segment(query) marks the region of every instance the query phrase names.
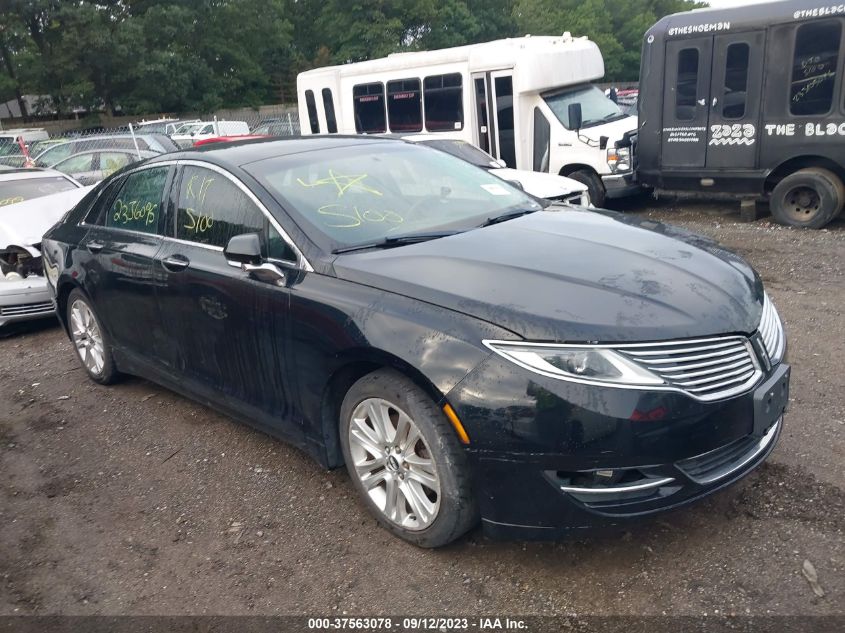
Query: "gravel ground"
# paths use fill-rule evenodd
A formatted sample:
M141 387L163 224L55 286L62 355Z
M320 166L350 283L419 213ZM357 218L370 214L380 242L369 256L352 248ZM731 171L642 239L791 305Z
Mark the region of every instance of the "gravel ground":
M133 378L111 388L87 381L63 333L55 325L30 326L0 342L0 614L514 614L845 614L845 380L842 369L845 352L845 220L817 232L793 230L764 220L740 224L735 203L677 201L670 197L628 212L673 222L714 237L747 257L761 274L787 325L793 367L792 402L781 441L766 464L740 483L692 507L660 517L625 532L557 543L492 542L476 531L448 548L430 552L402 543L377 527L356 501L345 471L325 472L302 453L146 381ZM816 595L802 572L807 560L815 567L823 596Z

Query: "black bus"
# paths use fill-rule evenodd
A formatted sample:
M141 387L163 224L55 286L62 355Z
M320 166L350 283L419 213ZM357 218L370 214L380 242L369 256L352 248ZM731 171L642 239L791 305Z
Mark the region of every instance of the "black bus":
M841 213L845 200L845 41L845 3L820 0L792 0L719 10L709 9L679 13L663 18L646 33L641 64L639 102L639 180L660 189L722 192L769 198L772 215L782 223L819 229Z

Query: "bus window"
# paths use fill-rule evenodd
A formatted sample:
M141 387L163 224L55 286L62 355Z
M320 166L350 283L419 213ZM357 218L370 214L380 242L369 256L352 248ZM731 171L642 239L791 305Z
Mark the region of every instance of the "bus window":
M432 76L424 78L425 125L428 131L442 131L461 130L463 126L462 77L458 72L452 74Z
M735 43L728 46L726 57L725 82L723 95L722 116L726 119L740 119L744 117L746 108L748 72L750 51L748 43Z
M678 57L678 65L676 87L676 105L675 112L677 120L691 120L695 118L696 110L698 79L699 53L697 48L687 48L680 51Z
M312 90L306 90L305 95L311 134L318 134L320 131L318 116L314 94Z
M420 79L406 79L387 82L387 106L390 128L392 132L421 132L423 127L422 116Z
M359 84L353 87L353 96L355 125L357 133L383 133L387 131L384 98L384 87L382 83Z
M533 161L533 170L539 172L548 172L549 168L550 144L550 124L539 108L535 107L534 112Z
M336 117L334 108L332 91L328 88L322 88L322 96L326 118L327 130L330 133L337 133L337 128Z
M826 114L832 107L834 84L837 70L837 62L841 36L841 24L837 21L820 22L804 24L798 28L796 35L790 96L790 112L794 115L807 115Z
M507 76L494 77L495 104L499 155L511 169L516 167L515 133L512 76Z

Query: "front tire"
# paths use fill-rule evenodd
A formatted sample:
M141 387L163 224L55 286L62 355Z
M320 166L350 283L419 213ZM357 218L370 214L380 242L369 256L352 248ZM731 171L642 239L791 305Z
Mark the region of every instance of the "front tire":
M70 337L82 365L91 379L101 384L111 384L117 379L119 375L114 364L111 345L108 336L96 315L89 299L79 289L75 289L69 294L66 306L67 314L67 320Z
M821 168L809 168L800 170L782 179L773 189L770 201L771 214L780 223L803 228L821 229L839 214L845 203L845 187L839 177L831 171Z
M599 176L593 171L586 169L581 169L568 174L568 177L581 183L587 186L591 201L594 206L598 208L603 208L606 200L606 190Z
M361 378L348 390L341 407L340 432L341 446L351 479L363 502L382 526L401 538L422 547L439 547L454 541L477 523L478 514L465 455L449 422L431 399L410 380L392 370L379 370Z

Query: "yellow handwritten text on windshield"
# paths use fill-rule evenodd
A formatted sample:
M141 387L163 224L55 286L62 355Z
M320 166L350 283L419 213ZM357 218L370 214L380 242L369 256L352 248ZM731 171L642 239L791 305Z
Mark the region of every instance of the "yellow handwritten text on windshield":
M311 182L306 182L300 178L297 178L297 182L302 186L308 188L327 186L335 187L337 192L337 197L340 198L349 190L366 192L376 196L383 196L383 193L363 182L368 178L368 174L362 174L344 175L336 173L330 169L326 178L322 178Z
M328 218L335 218L326 222L326 226L330 228L353 228L358 227L365 223L376 223L401 224L405 219L394 211L368 209L361 212L357 206L350 208L337 204L329 204L318 208L317 213Z

